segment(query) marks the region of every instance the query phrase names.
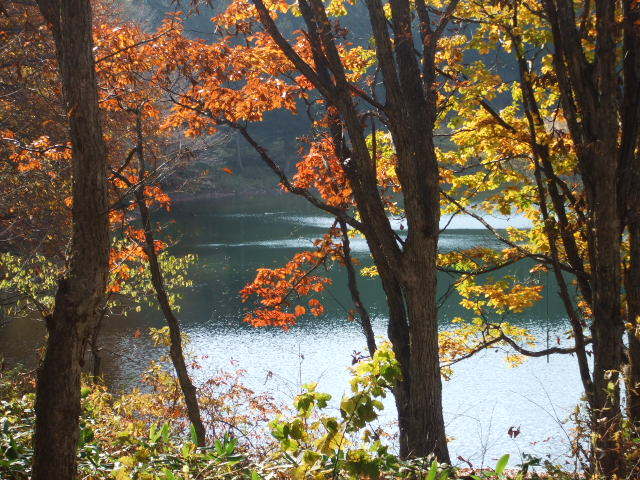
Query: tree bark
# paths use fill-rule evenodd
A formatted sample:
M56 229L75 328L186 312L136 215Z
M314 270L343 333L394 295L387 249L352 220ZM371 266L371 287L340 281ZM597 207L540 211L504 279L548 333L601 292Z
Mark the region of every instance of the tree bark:
M370 98L366 100L384 117L392 136L398 160L397 174L401 184L407 221L407 240L401 243L391 226L377 186L376 161L369 152L364 124L345 72L323 3L319 0L300 0L300 9L308 29L315 69L298 56L280 32L262 0L252 0L264 28L279 48L324 97L335 112L329 114L330 133L350 184L361 221L360 226L379 272L389 308L388 334L403 375L394 392L398 411L401 455L418 457L434 453L440 461L449 462L442 411L442 389L440 376L436 298L436 258L439 227L439 174L433 146L433 130L435 118L434 60L437 42L457 1L451 1L435 30L424 44L422 72L415 55L409 0L390 1L394 39L392 43L382 3L378 0L366 0L378 59L387 97L384 107Z
M103 322L106 315L106 306L102 306L101 310L90 337L90 348L92 359L92 378L94 383L98 382L100 378L102 369L102 356L100 350L101 350L99 340Z
M594 358L593 377L594 388L593 392L594 426L597 440L594 445L597 470L611 476L620 473L622 459L618 453L616 435L620 428L621 420L619 374L623 364L623 345L622 340L624 328L621 315L620 293L620 228L615 201L615 178L607 178L603 173L602 182L594 193L593 224L596 257L593 269L594 289L592 334Z
M47 319L48 336L46 353L38 374L36 387L33 480L71 480L76 478L76 449L79 431L81 364L86 344L96 321L107 283L109 242L108 233L106 182L106 156L99 116L97 88L94 68L91 13L90 3L86 0L39 0L38 4L42 13L51 26L55 39L63 96L68 116L73 155L72 214L73 223L67 274L59 283L53 313Z
M626 378L627 408L629 419L636 431L640 433L640 334L638 327L640 312L640 156L637 151L640 119L640 81L640 4L631 0L624 0L623 4L624 20L623 24L624 46L625 51L623 69L625 103L622 111L623 126L621 152L620 191L619 201L627 225L629 237L629 264L626 276L627 314L627 321L632 327L627 333L628 339L628 365Z
M348 234L348 228L344 220L338 220L342 234L343 253L344 261L347 272L348 286L352 300L358 314L361 327L367 343L367 350L372 358L377 348L375 338L370 316L362 301L357 284L357 275L353 263L351 253L350 242Z
M411 376L410 394L411 416L408 444L408 456L424 457L432 452L442 462L450 463L446 439L442 406L442 388L439 359L437 313L435 296L424 294L435 289L435 271L430 269L421 269L418 273L413 284L406 291L410 330L411 354L410 368ZM435 251L435 245L432 241L431 251Z
M147 173L144 151L144 143L142 123L142 118L140 110L134 110L135 118L135 127L137 139L136 151L139 164L138 177L138 184L135 188L134 194L144 232L144 248L147 258L152 282L161 310L169 328L170 339L169 352L185 402L188 417L194 429L199 447L206 445L206 431L201 417L196 388L192 382L187 369L183 350L180 324L172 309L164 284L162 269L159 262L155 247L155 241L151 221L151 217L144 193L145 180ZM133 187L124 176L118 175L123 181Z
M147 256L153 284L160 307L169 328L170 340L169 352L185 402L188 417L195 430L198 445L203 447L206 443L206 431L201 418L196 389L191 380L186 366L182 344L180 324L171 307L164 285L162 272L155 249L155 244L152 232L149 211L140 187L136 192L136 200L143 225L145 237L145 251Z
M569 0L544 0L545 11L552 30L554 47L553 62L564 114L575 147L580 175L585 189L588 219L587 236L591 277L591 295L593 352L594 356L593 374L592 415L594 466L595 472L608 478L623 474L623 459L619 452L618 435L621 425L620 388L619 382L623 361L623 336L624 328L621 310L621 234L625 226L624 219L629 171L625 173L632 160L637 138L638 108L637 81L629 83L628 68L624 68L625 74L620 78L616 57L620 44L619 30L616 24L616 10L619 3L606 0L595 0L595 47L593 63L589 62L581 44L581 34L578 30L573 2ZM625 63L634 55L634 49L625 42L626 52L621 53ZM624 85L622 99L618 97L620 84Z

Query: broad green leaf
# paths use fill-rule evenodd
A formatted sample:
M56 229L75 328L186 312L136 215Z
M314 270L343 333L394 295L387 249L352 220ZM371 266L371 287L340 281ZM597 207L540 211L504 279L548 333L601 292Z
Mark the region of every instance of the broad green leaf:
M495 471L496 475L501 476L504 471L509 461L510 455L506 454L499 459L496 465Z

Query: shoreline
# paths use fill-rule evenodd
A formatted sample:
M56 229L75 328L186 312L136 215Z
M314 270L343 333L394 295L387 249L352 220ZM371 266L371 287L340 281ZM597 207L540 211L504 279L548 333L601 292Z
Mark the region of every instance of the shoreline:
M176 192L168 192L168 194L171 198L173 203L187 203L197 201L207 201L225 199L240 197L249 198L259 196L280 196L287 193L279 189L271 189L244 191L227 191L223 192L217 191L196 193Z

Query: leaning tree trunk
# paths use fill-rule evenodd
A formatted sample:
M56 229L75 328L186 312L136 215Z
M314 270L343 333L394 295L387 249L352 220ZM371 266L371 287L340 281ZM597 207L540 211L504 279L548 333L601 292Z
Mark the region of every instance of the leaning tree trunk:
M188 417L195 431L198 445L203 447L206 442L206 431L201 418L196 389L191 380L186 365L182 345L181 331L179 322L174 314L165 289L162 272L155 249L155 242L153 236L149 211L141 187L136 190L136 200L144 229L145 243L145 250L148 260L152 283L160 306L169 328L170 342L169 350L171 360L177 375L178 381L184 397Z
M81 363L87 341L95 324L107 282L109 253L106 184L106 157L99 117L98 100L92 48L91 6L87 0L39 0L38 5L54 32L63 96L68 116L73 155L72 214L73 222L67 276L59 282L53 313L47 318L48 339L46 352L37 377L35 410L36 418L34 440L33 480L73 480L76 476L76 449L79 431Z
M194 429L199 447L206 444L206 431L201 418L196 389L192 382L187 369L183 351L180 324L172 309L164 284L162 269L159 262L155 247L155 242L151 222L151 217L144 193L145 177L147 170L145 159L143 130L141 113L139 109L131 110L135 115L135 126L137 141L135 150L139 161L139 185L135 186L134 195L139 211L144 232L144 248L147 258L153 287L162 312L169 328L170 345L169 352L185 402L188 417ZM118 173L119 178L133 189L134 187L127 178Z
M350 241L348 232L348 228L344 220L340 219L338 221L342 235L342 245L344 265L347 271L348 286L353 304L356 310L361 327L366 340L368 352L372 358L377 350L375 338L370 316L362 301L357 282L357 277L351 253Z

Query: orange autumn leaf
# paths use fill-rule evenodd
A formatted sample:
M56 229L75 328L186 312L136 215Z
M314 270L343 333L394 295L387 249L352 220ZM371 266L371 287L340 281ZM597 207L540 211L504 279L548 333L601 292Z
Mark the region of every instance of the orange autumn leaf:
M335 239L339 236L339 229L333 228L329 232L315 242L316 250L299 252L288 262L283 267L275 268L259 268L254 281L247 285L241 292L243 302L247 302L252 296L256 298L257 308L250 311L243 320L257 327L266 326L274 326L287 329L294 325L299 317L307 313L307 308L298 304L292 308L291 301L293 297L313 296L325 290L327 286L331 285L331 279L314 274L315 270L331 261L342 262L342 244ZM318 299L313 297L308 300L309 312L316 317L324 313L324 308Z

